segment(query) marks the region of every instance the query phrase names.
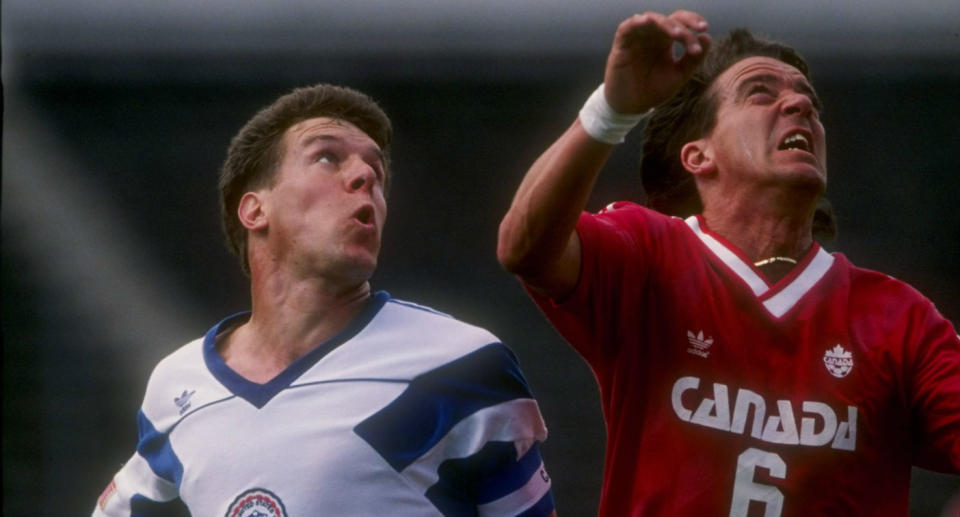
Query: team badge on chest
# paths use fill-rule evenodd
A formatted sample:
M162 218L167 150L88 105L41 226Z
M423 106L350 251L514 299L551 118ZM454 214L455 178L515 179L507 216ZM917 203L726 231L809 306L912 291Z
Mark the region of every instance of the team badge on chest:
M832 349L828 349L825 353L823 359L824 364L829 373L835 377L842 378L848 375L852 370L854 363L852 353L844 349L841 345L837 344Z
M255 488L246 491L239 495L231 504L226 512L225 517L288 517L285 508L281 500L273 493L268 490L260 488Z

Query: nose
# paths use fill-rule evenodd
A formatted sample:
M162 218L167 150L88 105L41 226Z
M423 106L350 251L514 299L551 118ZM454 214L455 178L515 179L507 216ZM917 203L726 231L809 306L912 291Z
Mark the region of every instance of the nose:
M798 114L803 116L807 116L814 111L814 106L813 102L808 95L800 92L790 92L787 95L782 104L782 109L785 114L793 115Z
M371 189L376 181L377 173L368 163L361 159L356 159L352 165L346 180L348 190L352 192L367 189Z

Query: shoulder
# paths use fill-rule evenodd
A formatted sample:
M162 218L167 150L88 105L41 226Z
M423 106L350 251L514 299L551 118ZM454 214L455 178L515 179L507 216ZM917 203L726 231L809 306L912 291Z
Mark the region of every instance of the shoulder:
M915 288L907 283L882 272L856 266L849 261L843 254L835 253L834 255L841 267L845 268L850 280L852 292L864 303L895 304L901 307L916 305L927 305L932 303Z
M372 324L381 330L395 333L415 335L416 339L428 345L441 345L445 347L465 350L474 349L492 343L499 342L499 338L486 329L460 320L450 315L427 306L400 299L390 298Z
M211 375L204 359L204 338L197 338L181 347L161 360L154 369L149 379L141 408L141 412L160 433L168 430L195 409L211 401L221 399L230 395Z
M857 320L875 326L891 337L897 337L911 341L919 339L926 334L957 335L952 325L937 309L933 302L918 290L907 283L884 273L855 266L841 254L837 253L835 256L839 265L846 269L850 284L850 305L862 315L871 315Z
M656 241L665 234L679 231L689 233L689 229L683 219L666 215L635 203L625 201L613 202L595 213L583 213L578 223L577 229L582 239L597 236L607 240L630 241L638 243Z
M440 377L450 372L457 376L462 368L476 368L489 372L493 370L506 371L520 371L515 354L496 335L481 327L467 323L435 309L408 301L390 298L362 332L356 336L351 348L354 357L358 353L363 356L363 368L386 368L392 376L414 378L432 371Z
M669 216L633 202L625 201L617 201L607 205L591 216L603 220L631 223L629 222L651 224L668 224L672 221L682 221L682 219Z

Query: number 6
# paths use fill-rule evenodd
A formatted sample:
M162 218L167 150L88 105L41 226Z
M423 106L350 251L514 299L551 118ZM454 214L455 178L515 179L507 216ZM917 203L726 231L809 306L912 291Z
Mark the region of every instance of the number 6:
M739 455L732 502L729 517L746 517L749 509L750 501L756 501L765 503L764 517L779 517L782 513L784 502L784 497L781 491L774 486L755 483L753 478L757 466L769 469L770 476L782 479L786 477L786 464L778 455L753 448L749 448Z

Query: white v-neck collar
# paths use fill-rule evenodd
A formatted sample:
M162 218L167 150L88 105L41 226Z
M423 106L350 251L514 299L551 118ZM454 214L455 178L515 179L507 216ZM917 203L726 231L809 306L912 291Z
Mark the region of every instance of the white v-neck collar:
M792 272L780 282L770 285L761 275L753 265L744 260L732 245L724 242L705 228L699 216L690 216L685 221L695 234L715 256L723 262L736 275L743 281L769 313L776 318L780 318L796 305L805 294L810 291L827 272L834 262L834 257L815 242L812 248L796 267L800 270Z

